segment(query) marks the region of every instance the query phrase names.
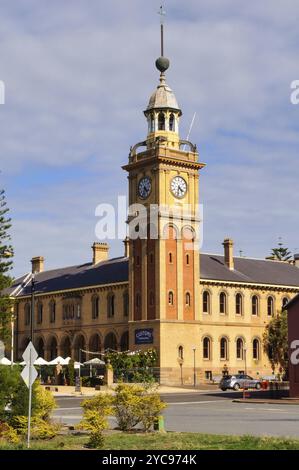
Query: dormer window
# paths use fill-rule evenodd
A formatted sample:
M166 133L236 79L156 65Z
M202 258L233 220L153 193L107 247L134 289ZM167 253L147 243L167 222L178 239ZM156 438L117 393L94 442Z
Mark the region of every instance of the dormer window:
M165 130L165 117L164 113L160 112L158 116L158 130Z

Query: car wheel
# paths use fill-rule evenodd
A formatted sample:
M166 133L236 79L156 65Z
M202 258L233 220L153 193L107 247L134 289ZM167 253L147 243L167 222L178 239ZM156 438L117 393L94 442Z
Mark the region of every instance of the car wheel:
M237 391L240 389L240 386L237 382L233 387L234 390Z
M224 388L221 388L222 391L226 391L228 389Z
M256 389L259 390L261 389L261 384L259 383L256 384Z

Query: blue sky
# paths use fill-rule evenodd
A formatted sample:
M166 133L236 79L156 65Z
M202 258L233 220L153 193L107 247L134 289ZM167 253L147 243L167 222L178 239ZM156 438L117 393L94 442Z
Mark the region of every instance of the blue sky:
M95 207L102 202L115 202L117 194L126 194L127 178L121 167L127 160L129 147L146 137L146 123L142 112L158 82L158 74L153 64L159 53L159 1L83 0L29 0L25 2L0 0L0 78L6 85L6 103L0 107L0 186L5 188L13 222L12 236L15 249L15 276L29 270L31 256L44 255L47 269L91 260L91 245L95 238ZM201 174L200 194L204 209L204 252L222 252L222 240L229 235L235 240L235 250L251 257L266 257L280 236L290 249L299 251L298 190L299 107L290 103L290 83L299 77L298 64L299 32L297 22L299 6L297 0L253 0L249 3L238 0L167 0L164 5L167 11L165 53L172 61L166 79L174 91L182 109L181 136L185 139L194 111L198 114L190 138L198 145L201 160L208 164ZM122 242L111 241L111 254L117 256L123 253Z

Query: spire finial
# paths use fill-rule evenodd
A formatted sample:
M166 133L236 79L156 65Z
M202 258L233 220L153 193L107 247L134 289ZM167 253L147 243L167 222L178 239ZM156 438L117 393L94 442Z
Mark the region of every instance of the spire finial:
M163 58L164 54L164 16L166 15L166 11L164 10L162 5L161 5L158 13L160 16L160 20L161 38L161 55Z
M169 60L165 57L164 56L164 17L166 14L165 10L164 10L162 5L161 5L158 13L160 16L160 20L161 40L161 55L156 61L156 65L157 69L161 72L161 78L163 73L164 76L164 72L169 68Z

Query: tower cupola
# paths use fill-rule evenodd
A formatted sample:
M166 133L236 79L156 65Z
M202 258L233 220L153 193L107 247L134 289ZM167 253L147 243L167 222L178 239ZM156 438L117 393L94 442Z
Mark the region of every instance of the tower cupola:
M164 56L164 37L163 12L161 9L161 55L156 61L156 67L160 72L160 82L153 94L151 96L147 107L144 113L148 122L148 127L147 146L151 147L159 136L164 138L168 145L175 147L179 147L179 119L182 114L173 91L166 82L165 73L170 64L169 59Z

